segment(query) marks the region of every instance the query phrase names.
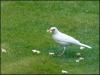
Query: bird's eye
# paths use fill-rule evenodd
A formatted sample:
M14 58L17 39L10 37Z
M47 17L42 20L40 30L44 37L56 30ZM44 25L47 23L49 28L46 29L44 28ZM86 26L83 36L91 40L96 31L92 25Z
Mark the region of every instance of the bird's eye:
M55 31L55 29L52 29L52 31Z

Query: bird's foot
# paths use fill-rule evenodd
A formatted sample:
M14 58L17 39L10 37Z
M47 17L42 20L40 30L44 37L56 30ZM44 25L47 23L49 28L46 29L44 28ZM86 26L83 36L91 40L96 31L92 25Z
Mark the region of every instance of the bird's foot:
M59 55L57 56L62 56L65 52L65 48L62 53Z

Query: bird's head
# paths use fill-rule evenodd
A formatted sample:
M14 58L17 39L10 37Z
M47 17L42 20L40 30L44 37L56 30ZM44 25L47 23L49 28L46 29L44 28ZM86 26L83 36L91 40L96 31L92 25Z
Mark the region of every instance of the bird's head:
M58 29L56 27L52 27L48 30L47 31L47 32L54 33L58 32Z

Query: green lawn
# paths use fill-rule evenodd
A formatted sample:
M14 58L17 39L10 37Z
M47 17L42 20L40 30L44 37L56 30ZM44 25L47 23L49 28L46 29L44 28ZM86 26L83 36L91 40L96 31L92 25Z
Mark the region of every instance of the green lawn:
M1 53L1 74L61 74L61 70L67 70L69 74L99 74L99 2L97 1L1 1L1 47L7 50L7 53ZM61 31L65 33L74 37L84 43L93 47L92 49L88 49L86 48L82 51L80 50L78 46L72 46L68 47L68 48L63 56L59 57L60 56L49 56L48 53L51 52L61 52L62 48L52 40L51 35L51 34L46 32L46 30L53 26L57 27L60 31ZM75 61L77 58L76 54L77 52L81 52L83 57L85 58L84 61L77 63ZM36 49L41 51L41 54L37 55L33 55L32 53L32 49Z

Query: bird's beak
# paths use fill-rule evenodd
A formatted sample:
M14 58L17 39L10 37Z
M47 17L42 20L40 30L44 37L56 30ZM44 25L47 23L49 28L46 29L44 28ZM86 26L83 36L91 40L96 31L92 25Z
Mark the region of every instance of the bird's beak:
M46 31L52 33L52 32L53 31L49 29L49 30Z

